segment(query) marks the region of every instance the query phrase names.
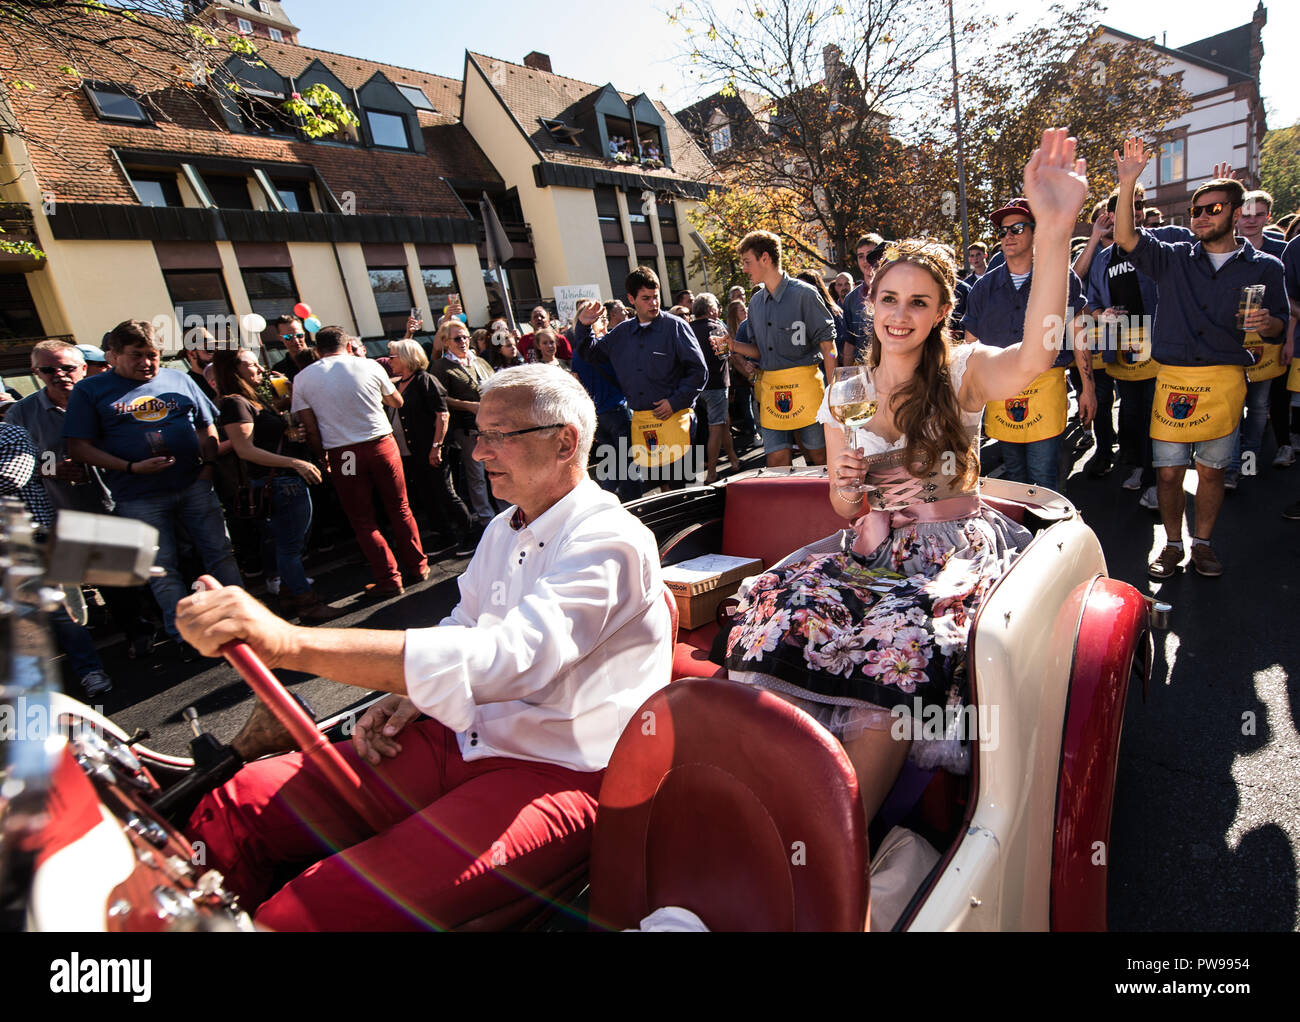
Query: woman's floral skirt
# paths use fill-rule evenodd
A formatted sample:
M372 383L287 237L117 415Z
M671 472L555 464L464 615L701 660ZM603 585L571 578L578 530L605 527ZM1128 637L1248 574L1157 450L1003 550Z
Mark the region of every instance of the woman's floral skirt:
M775 682L767 687L804 700L836 706L868 706L917 716L936 706L952 720L967 698L966 655L970 626L980 602L1031 537L1027 530L992 509L984 508L977 515L949 522L921 523L898 529L865 559L848 552L854 534L840 533L841 542L825 541L797 553L754 580L744 593L737 611L740 620L728 638L726 667L748 682L762 684L763 675ZM914 742L913 756L919 763L960 769L960 742L926 749L925 741Z

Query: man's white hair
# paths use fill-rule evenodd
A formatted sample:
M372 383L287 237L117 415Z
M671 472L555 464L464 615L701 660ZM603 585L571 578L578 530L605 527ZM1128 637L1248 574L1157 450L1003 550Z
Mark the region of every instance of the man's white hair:
M556 366L538 363L518 366L499 371L480 385L480 396L486 396L489 392L527 390L531 394L531 416L537 424L560 423L576 426L578 433L577 449L579 465L586 466L594 436L596 417L594 403L582 385L571 374ZM511 395L522 400L523 395Z

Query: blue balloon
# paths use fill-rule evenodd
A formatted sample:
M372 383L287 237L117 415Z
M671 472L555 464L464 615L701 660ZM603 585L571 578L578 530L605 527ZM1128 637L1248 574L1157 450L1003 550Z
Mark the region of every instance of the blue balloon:
M305 329L309 332L313 334L317 333L322 327L321 321L316 316L310 316L303 323Z

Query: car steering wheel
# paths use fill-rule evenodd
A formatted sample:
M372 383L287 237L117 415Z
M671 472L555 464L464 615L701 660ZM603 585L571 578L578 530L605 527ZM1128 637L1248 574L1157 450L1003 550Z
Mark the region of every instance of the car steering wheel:
M288 732L305 757L319 768L335 792L377 832L387 828L389 820L371 791L363 786L358 775L332 744L326 741L311 718L247 643L232 641L223 645L219 651L249 685L257 696ZM195 589L216 590L222 587L212 576L202 575L195 584Z

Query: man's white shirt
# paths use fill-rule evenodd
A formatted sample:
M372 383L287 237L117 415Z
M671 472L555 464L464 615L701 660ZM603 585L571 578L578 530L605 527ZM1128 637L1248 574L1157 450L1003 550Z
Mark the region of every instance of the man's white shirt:
M673 638L656 543L652 534L612 496L588 478L529 525L514 529L514 506L492 520L460 581L461 600L440 626L406 631L404 666L408 694L417 707L455 731L464 760L496 756L556 764L587 772L605 768L617 739L639 705L669 681Z
M375 361L345 354L324 357L301 370L293 381L292 411L311 410L316 418L323 446L327 450L375 440L391 433L392 427L382 402L383 396L393 393L396 387Z

